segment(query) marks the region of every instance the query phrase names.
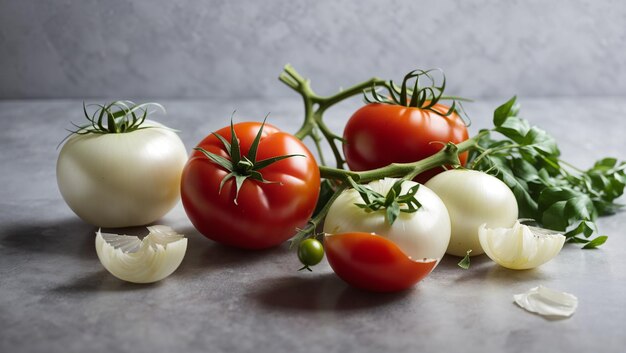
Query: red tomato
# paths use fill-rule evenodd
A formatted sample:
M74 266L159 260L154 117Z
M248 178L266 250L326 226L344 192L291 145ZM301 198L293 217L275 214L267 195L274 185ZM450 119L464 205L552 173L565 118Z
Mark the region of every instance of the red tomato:
M259 170L265 180L271 183L265 183L249 178L243 182L235 204L236 186L234 177L227 180L219 193L221 182L228 173L226 169L211 161L200 151L193 152L183 171L181 183L181 195L185 210L193 225L205 236L215 241L240 248L259 249L275 246L284 242L296 233L296 228L304 226L313 213L319 193L320 185L319 169L313 156L304 144L292 135L281 131L272 125L265 124L257 153L257 161L282 155L299 154L304 156L295 156L279 161ZM242 156L247 155L261 124L257 122L246 122L233 125L239 141ZM226 147L213 135L209 135L197 145L208 151L229 159ZM229 141L231 138L230 125L215 132Z
M454 113L447 116L442 116L430 111L419 108L388 104L371 103L364 106L354 113L346 125L343 136L345 141L343 148L346 161L351 170L359 171L373 169L386 166L394 162L399 163L418 161L431 155L443 148L443 143L451 142L456 144L468 139L468 132L465 124L458 114ZM444 169L435 168L419 175L415 180L423 183ZM447 113L449 107L439 104L432 108L443 114ZM467 158L467 152L460 155L460 159L463 165Z
M409 258L396 244L384 237L368 233L356 232L352 233L343 233L326 236L324 245L328 262L336 274L346 282L356 287L372 291L383 292L392 292L406 289L414 285L430 273L436 264L436 260L432 259L422 261Z

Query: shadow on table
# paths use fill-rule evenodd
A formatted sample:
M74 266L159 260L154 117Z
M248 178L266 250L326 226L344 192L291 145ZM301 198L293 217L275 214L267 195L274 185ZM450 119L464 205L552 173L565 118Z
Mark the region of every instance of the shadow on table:
M53 292L66 295L73 294L95 292L124 292L149 290L159 286L161 282L146 284L137 284L123 281L116 278L109 273L105 269L99 270L101 271L91 273L85 276L76 278L64 284L55 287L52 291Z
M54 222L44 223L18 223L10 224L3 229L0 234L0 246L22 252L37 253L43 253L74 256L83 259L96 259L96 255L94 243L94 233L97 229L77 218L71 218Z
M250 250L240 249L223 245L209 240L192 228L181 230L181 233L186 235L188 239L188 243L187 252L183 261L176 273L176 277L194 276L201 275L203 271L211 271L236 268L246 266L284 256L290 253L289 247L287 243L281 246L264 250Z
M438 275L439 271L458 276L454 281L459 283L466 282L483 281L487 280L507 284L526 282L533 282L539 280L547 280L551 278L542 272L540 267L535 269L525 270L513 270L505 268L495 263L485 255L476 256L471 258L471 265L468 270L464 270L458 267L458 263L462 258L446 255L435 270L434 275Z
M349 286L332 273L315 274L315 277L303 276L290 276L263 281L260 285L256 283L247 296L264 306L274 310L295 311L345 311L365 309L388 305L414 294L419 289L415 288L396 293L376 293L360 290Z

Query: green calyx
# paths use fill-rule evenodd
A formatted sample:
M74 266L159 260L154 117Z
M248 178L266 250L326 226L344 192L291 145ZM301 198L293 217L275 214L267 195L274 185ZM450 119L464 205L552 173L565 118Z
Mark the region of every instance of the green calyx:
M95 104L83 105L83 110L85 117L90 123L82 126L73 125L79 129L73 132L78 134L95 133L105 134L108 133L125 133L147 128L142 125L149 114L148 107L153 106L165 113L165 108L161 105L157 103L150 103L136 104L131 101L116 101L105 105ZM97 109L91 114L88 113L87 108L94 105Z
M231 130L231 138L230 142L220 135L214 132L213 134L223 145L229 157L227 158L208 151L201 147L195 147L194 149L203 153L209 160L225 169L229 172L222 180L218 191L220 194L224 185L230 178L235 178L236 192L234 203L238 204L237 199L241 188L243 184L248 178L263 183L277 183L263 178L260 170L272 164L284 159L296 156L305 156L301 154L293 154L273 157L257 161L257 153L263 130L265 123L265 118L253 142L247 155L242 156L239 141L237 137L232 119L231 120L230 128Z
M161 104L155 103L150 103L136 104L131 101L115 101L108 104L85 104L83 101L83 109L84 115L89 123L82 125L72 124L76 129L67 131L71 132L59 143L59 147L66 139L75 134L79 135L94 134L110 134L127 133L143 129L151 128L154 126L142 126L148 115L154 112L147 109L152 106L165 113L165 109ZM88 112L88 107L97 107L93 113Z
M386 219L390 226L393 224L401 212L406 213L414 213L422 206L416 198L417 192L421 184L417 184L409 189L404 195L401 189L404 179L400 179L395 182L386 195L382 195L368 188L353 181L352 178L348 178L349 183L360 195L364 202L354 204L368 212L379 211L377 210L386 209ZM401 208L401 205L406 205L406 208Z
M413 107L432 112L441 116L448 116L456 112L462 111L462 105L457 102L470 100L458 97L444 96L446 84L446 77L440 69L418 70L410 71L404 78L399 88L391 79L385 86L386 92L382 95L374 85L368 89L364 90L364 100L368 103L377 103L397 105L408 107ZM434 108L441 100L453 100L450 108L444 112ZM433 73L439 73L441 77L441 82L439 85L437 78Z

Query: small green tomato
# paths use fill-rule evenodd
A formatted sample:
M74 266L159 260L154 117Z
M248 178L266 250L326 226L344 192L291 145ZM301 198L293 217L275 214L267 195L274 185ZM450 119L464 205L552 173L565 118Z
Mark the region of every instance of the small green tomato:
M299 246L298 251L298 257L303 266L300 270L306 269L312 271L309 266L314 266L321 262L324 256L324 250L323 246L321 242L313 238L309 238L302 241Z

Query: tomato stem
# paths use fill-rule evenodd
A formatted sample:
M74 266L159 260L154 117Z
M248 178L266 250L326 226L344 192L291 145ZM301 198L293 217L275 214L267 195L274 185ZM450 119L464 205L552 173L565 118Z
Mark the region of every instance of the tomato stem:
M407 180L411 180L420 173L439 166L450 165L460 165L458 154L466 151L474 147L479 139L488 133L488 131L483 131L471 138L456 145L451 143L446 144L445 148L427 158L418 161L409 163L393 163L387 166L371 170L359 172L351 171L323 166L319 166L321 178L323 178L347 181L348 177L360 183L364 183L379 179L386 177L401 177Z
M343 138L333 133L323 121L323 115L326 110L332 106L346 99L356 95L362 94L365 89L380 86L386 86L389 84L380 78L373 78L355 85L330 96L323 97L316 94L312 89L310 84L310 80L303 77L290 65L286 65L283 71L279 76L279 80L300 94L303 99L305 114L304 120L299 130L294 134L298 139L302 140L308 137L312 138L316 146L322 166L326 165L322 149L320 143L321 139L319 133L326 139L334 155L336 168L341 169L344 167L345 161L342 156L341 150L337 143L343 141Z
M326 203L322 209L312 218L311 218L307 224L304 228L298 230L298 232L290 241L290 248L292 248L299 245L301 241L307 238L314 236L316 233L317 226L323 221L331 206L335 199L347 188L348 184L345 183L338 186L337 190L335 192Z

